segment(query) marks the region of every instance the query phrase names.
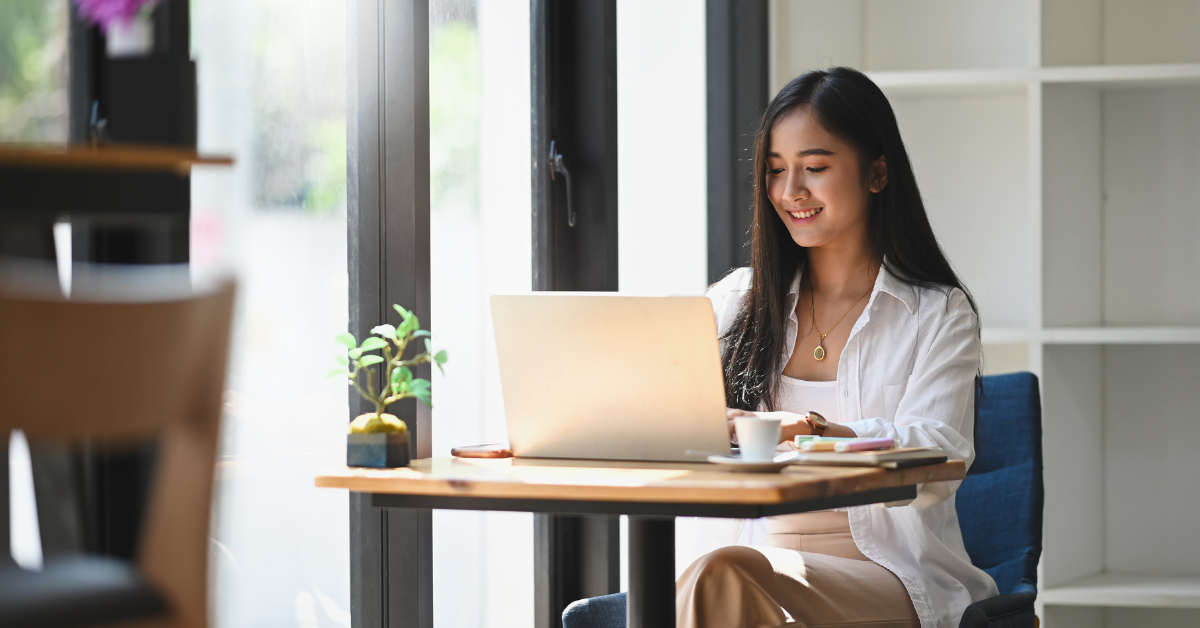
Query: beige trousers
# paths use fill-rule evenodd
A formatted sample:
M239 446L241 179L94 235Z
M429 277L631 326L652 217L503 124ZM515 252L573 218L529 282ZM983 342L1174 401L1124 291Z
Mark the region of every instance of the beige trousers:
M729 546L707 554L690 565L676 585L677 627L682 628L768 628L787 624L791 628L851 626L866 628L919 628L920 623L904 586L894 574L865 557L853 542L846 512L826 511L768 518L768 547Z

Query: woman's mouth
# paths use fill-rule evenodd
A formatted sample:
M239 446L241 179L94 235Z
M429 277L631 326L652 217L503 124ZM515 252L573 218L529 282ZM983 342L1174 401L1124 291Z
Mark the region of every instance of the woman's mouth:
M806 222L811 220L823 211L824 207L816 207L816 208L797 210L788 210L788 213L794 222Z

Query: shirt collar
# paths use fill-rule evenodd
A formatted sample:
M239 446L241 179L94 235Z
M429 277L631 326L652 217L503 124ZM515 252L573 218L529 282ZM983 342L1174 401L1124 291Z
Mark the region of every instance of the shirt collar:
M915 310L916 293L912 285L904 281L889 271L886 257L878 275L868 303L874 302L876 294L880 292L885 293L901 301L906 307L911 315ZM788 293L793 312L799 295L801 276L801 272L797 272Z

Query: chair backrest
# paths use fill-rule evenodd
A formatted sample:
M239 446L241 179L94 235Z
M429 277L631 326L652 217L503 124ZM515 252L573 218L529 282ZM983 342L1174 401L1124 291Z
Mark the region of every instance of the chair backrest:
M21 428L30 441L90 441L109 444L135 443L158 439L157 465L136 554L141 572L170 604L173 626L207 627L207 559L212 486L231 325L234 289L231 282L205 294L180 298L118 302L72 301L7 293L0 296L0 434Z
M1043 487L1041 408L1038 380L1032 373L1023 372L983 377L983 395L978 401L978 422L975 435L976 457L956 495L956 505L964 542L972 563L993 577L1001 594L1036 590L1037 566L1042 548Z

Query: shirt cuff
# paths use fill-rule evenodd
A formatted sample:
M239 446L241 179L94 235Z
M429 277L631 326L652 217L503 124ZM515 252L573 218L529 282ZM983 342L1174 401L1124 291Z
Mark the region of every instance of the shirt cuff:
M870 418L843 424L843 425L851 429L858 437L867 438L882 438L895 437L891 429L892 424L881 418Z

